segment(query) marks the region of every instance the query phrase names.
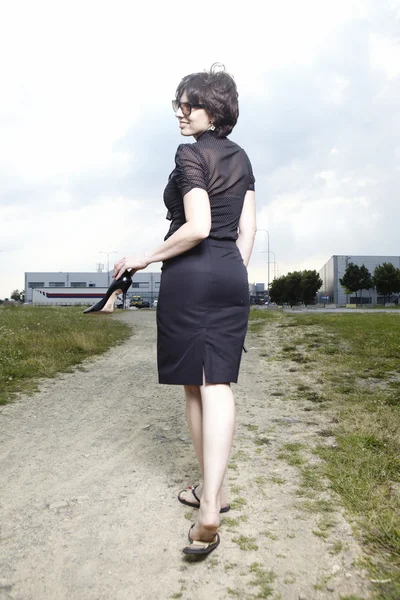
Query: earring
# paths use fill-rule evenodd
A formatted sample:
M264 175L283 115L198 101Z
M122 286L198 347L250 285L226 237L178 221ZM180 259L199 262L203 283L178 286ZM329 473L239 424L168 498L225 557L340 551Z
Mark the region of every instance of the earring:
M209 130L213 131L215 130L215 126L212 122L209 128Z

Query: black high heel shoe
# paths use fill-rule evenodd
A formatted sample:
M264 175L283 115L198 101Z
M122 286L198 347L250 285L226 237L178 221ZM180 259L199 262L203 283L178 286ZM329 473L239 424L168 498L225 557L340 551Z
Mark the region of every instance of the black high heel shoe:
M124 305L125 307L125 300L127 291L133 282L129 271L125 271L121 277L113 282L108 289L105 295L102 299L92 306L83 311L84 313L101 312L108 314L112 313L114 309L114 303L118 294L123 293Z

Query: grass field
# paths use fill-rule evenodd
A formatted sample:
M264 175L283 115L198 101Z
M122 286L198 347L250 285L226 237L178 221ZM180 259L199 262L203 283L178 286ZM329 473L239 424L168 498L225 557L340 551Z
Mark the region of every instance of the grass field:
M55 376L59 372L69 371L84 359L107 350L111 346L129 337L131 330L125 323L102 316L83 315L81 307L43 307L7 305L0 307L0 404L4 404L14 397L16 392L29 392L36 389L39 378Z
M284 315L272 312L263 317L261 311L251 311L250 330L257 331L271 319L278 319L281 327L291 327L292 345L311 360L305 368L314 370L322 382L321 390L337 422L334 431L337 442L333 445L320 444L314 451L323 459L323 474L328 476L332 487L340 496L345 507L356 519L359 533L369 557L365 563L377 585L376 598L387 600L398 600L400 596L400 317L395 314L310 314Z

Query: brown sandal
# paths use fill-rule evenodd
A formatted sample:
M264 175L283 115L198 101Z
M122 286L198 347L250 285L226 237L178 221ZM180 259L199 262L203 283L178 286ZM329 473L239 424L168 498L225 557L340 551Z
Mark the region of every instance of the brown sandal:
M189 546L187 546L183 549L183 553L187 554L191 554L202 555L211 553L220 543L220 537L218 533L215 534L213 538L210 542L206 542L199 540L193 540L190 536L190 532L196 524L193 524L189 530L188 536L189 542Z

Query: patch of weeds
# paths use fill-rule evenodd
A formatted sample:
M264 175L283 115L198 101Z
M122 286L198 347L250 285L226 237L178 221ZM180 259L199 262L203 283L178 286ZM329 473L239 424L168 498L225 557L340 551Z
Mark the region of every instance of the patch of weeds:
M336 555L340 553L344 549L344 545L342 541L340 540L336 540L332 545L329 550L329 554L334 555Z
M236 485L232 485L230 489L233 494L238 494L240 493L242 489L241 486Z
M207 566L210 568L215 568L219 563L219 561L215 558L209 558L207 562Z
M256 596L252 596L255 598L269 598L273 593L272 583L276 580L277 576L272 570L266 571L268 570L264 569L260 563L252 563L250 566L250 573L252 574L253 578L250 580L249 585L260 588Z
M235 510L242 510L245 505L247 505L247 502L245 498L241 497L237 497L232 500L230 504L231 504L231 508Z
M263 535L268 538L275 541L279 539L277 535L272 532L268 530L264 531L263 530L262 535Z
M279 391L275 391L277 392L271 392L270 395L274 397L280 397L284 395L284 393Z
M289 571L285 575L285 577L283 581L286 584L292 584L296 582L296 577L294 573Z
M238 465L235 463L229 463L228 466L229 469L234 470L238 470Z
M388 395L385 400L385 404L386 404L389 406L400 406L400 392L396 392L398 393Z
M188 520L191 521L193 516L192 511L188 511L184 513L185 520L186 519Z
M240 536L231 538L233 539L231 540L239 546L241 550L246 551L255 551L259 549L258 545L255 542L255 538L241 535Z
M354 387L356 386L344 385L339 385L336 389L338 393L346 395L354 392L356 388Z
M239 518L225 517L224 516L220 523L223 525L227 525L228 528L231 528L238 527L240 523Z
M232 458L233 460L237 460L240 461L240 460L244 461L249 460L249 454L246 452L242 450L238 450L233 454Z
M301 470L301 478L300 487L303 491L305 490L314 491L321 491L325 490L326 486L323 480L323 474L322 467L318 465L304 465Z
M287 557L287 555L282 553L279 553L275 555L277 558L281 558L286 559Z
M181 592L177 592L173 594L169 597L172 599L178 599L183 597L183 593Z
M322 437L334 437L335 435L334 431L333 430L328 428L329 429L324 429L317 432L318 435Z
M315 500L305 500L298 506L305 511L312 513L331 513L335 511L335 509L331 501L323 499L319 499Z
M329 575L324 575L326 576L322 576L319 582L318 582L312 586L315 590L320 591L325 590L326 586L329 581L329 579L332 577Z
M304 364L309 363L313 361L308 355L304 355L298 352L293 352L288 355L288 358L294 362L301 364Z
M238 590L233 590L233 589L228 587L227 589L227 593L229 596L238 597L242 597L242 592Z
M269 438L263 437L258 437L253 440L254 442L257 446L265 445L269 445L271 444L271 440Z
M285 345L282 347L282 351L285 352L296 352L297 348L297 346L291 345Z
M293 367L289 367L288 370L290 372L297 372L298 370L297 368Z
M278 485L282 485L286 483L286 480L276 475L273 475L268 479L272 482Z
M329 355L337 354L341 351L340 350L338 347L334 346L328 346L321 348L320 352L324 354Z
M249 431L258 431L259 427L258 425L250 424L246 424L245 426L248 430Z
M291 539L295 539L296 538L296 534L292 533L288 533L286 537Z
M306 391L311 389L309 385L303 384L299 384L297 387L298 391Z
M261 475L259 476L257 476L254 480L256 484L261 485L265 485L267 482L267 478L265 476Z
M227 571L228 571L237 567L237 563L225 562L224 565L224 570Z
M289 465L293 466L297 466L299 467L303 465L305 461L303 457L299 454L299 450L304 448L303 444L297 442L293 443L288 443L283 445L281 451L278 455L278 458L286 461Z
M304 399L314 403L322 403L326 401L326 398L322 395L317 392L313 391L309 391L304 395Z
M258 455L262 453L262 450L259 446L256 450L256 454L258 454Z

